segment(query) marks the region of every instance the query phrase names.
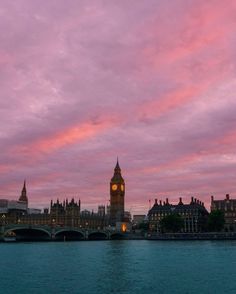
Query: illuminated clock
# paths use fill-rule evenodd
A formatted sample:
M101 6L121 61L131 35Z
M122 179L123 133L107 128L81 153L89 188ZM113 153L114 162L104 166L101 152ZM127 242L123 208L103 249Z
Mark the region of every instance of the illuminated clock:
M124 191L124 186L125 185L121 184L121 191Z
M115 191L117 190L118 186L115 184L112 185L112 190Z

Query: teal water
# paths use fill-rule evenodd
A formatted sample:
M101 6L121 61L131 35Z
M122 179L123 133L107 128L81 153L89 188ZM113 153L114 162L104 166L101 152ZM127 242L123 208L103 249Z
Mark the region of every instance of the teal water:
M67 293L90 294L127 293L131 294L162 293L179 293L184 294L191 293L217 293L221 294L236 293L236 241L159 241L85 241L83 242L37 243L0 244L0 292L5 294L30 293Z

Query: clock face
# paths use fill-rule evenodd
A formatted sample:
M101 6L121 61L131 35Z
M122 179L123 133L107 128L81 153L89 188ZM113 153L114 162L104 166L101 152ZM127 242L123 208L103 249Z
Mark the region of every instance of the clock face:
M121 184L121 191L124 191L124 186L125 185Z
M112 185L112 190L115 191L117 190L118 186L115 184Z

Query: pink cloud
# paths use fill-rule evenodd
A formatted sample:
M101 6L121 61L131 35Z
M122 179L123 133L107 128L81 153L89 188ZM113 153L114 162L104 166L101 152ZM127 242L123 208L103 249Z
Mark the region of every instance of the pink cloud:
M26 154L30 153L31 156L36 155L43 153L45 154L53 152L61 148L65 148L67 146L80 142L94 138L105 131L112 127L115 121L103 121L96 123L86 123L80 124L67 128L52 135L48 136L44 138L41 138L33 142L26 145L21 146L17 146L12 152L21 154L22 153Z
M42 6L40 1L11 2L3 0L0 5L0 118L0 142L1 148L0 167L2 192L12 198L19 194L23 179L27 178L31 204L46 206L52 197L79 196L85 208L96 209L98 203L105 203L109 197L109 181L113 171L116 156L119 155L123 174L127 182L126 207L134 212L146 212L149 198L160 192L164 198L165 194L176 202L180 193L198 195L206 200L212 192L218 197L228 192L236 193L232 176L235 172L233 155L235 147L235 94L236 45L234 35L236 6L235 1L188 1L184 0L170 1L121 1L117 3L98 1L80 2L49 1Z
M141 109L139 111L141 116L148 117L157 117L161 115L163 115L167 112L177 108L190 101L196 97L200 90L189 87L189 88L178 89L169 93L168 93L159 99L149 102L148 102L143 105L139 107Z

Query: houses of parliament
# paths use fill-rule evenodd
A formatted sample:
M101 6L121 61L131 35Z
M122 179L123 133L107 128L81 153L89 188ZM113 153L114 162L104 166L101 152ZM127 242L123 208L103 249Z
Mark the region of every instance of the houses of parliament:
M118 159L114 169L114 173L110 181L110 205L102 205L98 206L98 211L96 212L85 210L81 210L81 200L76 201L73 197L71 200L65 199L62 201L57 200L55 201L51 201L49 208L45 208L43 212L38 209L33 209L28 207L28 198L25 180L24 182L21 194L18 200L14 200L0 199L0 216L2 220L4 219L5 224L9 223L14 224L44 225L53 226L63 226L84 228L97 229L102 229L108 226L114 227L118 225L119 227L125 222L130 222L130 216L125 215L125 182L121 174L121 170Z

